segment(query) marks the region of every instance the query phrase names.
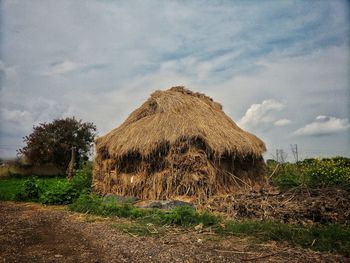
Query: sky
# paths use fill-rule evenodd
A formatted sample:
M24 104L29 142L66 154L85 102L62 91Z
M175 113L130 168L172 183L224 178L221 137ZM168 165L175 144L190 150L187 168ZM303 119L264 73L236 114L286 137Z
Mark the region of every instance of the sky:
M16 156L16 149L23 147L23 137L31 133L33 125L71 116L96 124L100 136L121 124L131 112L142 104L153 91L180 85L208 95L222 104L224 110L239 126L261 138L267 145L266 159L275 158L276 149L283 149L289 159L293 159L290 145L298 145L299 159L318 156L350 156L350 79L350 37L349 1L276 1L233 1L215 0L178 1L142 0L123 1L101 0L0 0L0 158L10 158Z

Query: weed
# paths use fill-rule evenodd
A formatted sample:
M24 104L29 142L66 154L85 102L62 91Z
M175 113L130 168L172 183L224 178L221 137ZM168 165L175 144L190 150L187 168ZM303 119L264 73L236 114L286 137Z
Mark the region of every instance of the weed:
M287 163L279 164L271 161L267 162L268 173L271 174L276 169L277 169L272 178L273 183L282 190L284 190L302 185L313 188L333 186L350 187L350 159L343 157L333 157L335 158L313 159L307 159L301 162L295 163ZM280 166L276 168L277 164Z

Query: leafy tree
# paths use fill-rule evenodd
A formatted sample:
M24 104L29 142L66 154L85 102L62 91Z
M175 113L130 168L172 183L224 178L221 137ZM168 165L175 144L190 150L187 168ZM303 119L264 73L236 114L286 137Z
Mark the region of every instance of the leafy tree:
M70 161L72 153L71 153L73 146L75 150L75 167L83 161L88 159L88 155L93 144L96 133L96 127L93 123L87 122L82 122L82 120L77 120L74 118L57 119L50 123L42 123L37 126L33 126L33 132L28 136L24 137L24 141L26 146L18 150L18 154L23 156L32 164L45 164L49 163L57 165L60 169L66 169Z

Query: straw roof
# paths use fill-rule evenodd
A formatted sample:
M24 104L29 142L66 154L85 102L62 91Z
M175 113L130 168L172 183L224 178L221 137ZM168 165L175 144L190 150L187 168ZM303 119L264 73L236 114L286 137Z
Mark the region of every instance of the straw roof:
M214 101L209 97L200 93L195 93L183 87L174 87L164 91L155 91L143 105L131 113L125 122L105 135L96 140L97 152L108 152L109 156L119 159L126 154L137 152L144 156L148 156L165 142L171 145L180 139L189 138L187 139L199 138L206 143L211 155L218 158L225 154L244 157L248 155L252 156L261 157L262 153L266 151L265 145L260 139L238 127L233 120L224 113L220 104Z

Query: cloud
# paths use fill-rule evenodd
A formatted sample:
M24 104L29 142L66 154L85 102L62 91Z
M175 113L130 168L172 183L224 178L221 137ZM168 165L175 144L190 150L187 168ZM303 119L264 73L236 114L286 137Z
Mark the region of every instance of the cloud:
M274 122L275 127L276 126L285 126L291 124L291 120L287 119L281 119Z
M20 122L27 121L31 119L31 115L28 111L16 110L10 110L6 108L2 109L1 108L0 114L3 119L3 120L7 121L16 122Z
M2 76L8 78L8 79L15 78L16 76L16 71L15 67L6 65L1 59L0 62L0 75L2 79Z
M344 131L349 129L350 128L350 124L348 119L343 119L321 115L316 117L314 121L295 131L293 135L300 136L317 136L328 135Z
M66 0L45 2L4 0L2 38L1 46L4 55L0 63L2 80L0 92L0 106L20 116L22 112L30 112L31 120L21 125L1 119L1 128L9 137L0 137L1 141L18 140L28 132L32 125L38 122L71 115L95 123L101 135L117 126L156 89L164 89L174 85L184 85L193 90L206 93L223 104L226 113L246 126L263 139L269 148L275 148L287 142L287 136L322 112L341 118L347 118L349 57L349 35L348 4L344 1L320 1L311 3L307 1L251 1L208 1L204 3L193 1L175 1L160 3L156 1L102 1ZM327 151L338 151L339 147L345 147L347 139L343 133L325 138L323 144ZM265 104L246 113L254 103L260 103L269 98L288 107L280 109ZM310 148L317 147L318 143L302 136L294 138L296 142ZM345 153L350 154L348 146ZM13 129L19 130L15 135Z
M64 60L66 61L56 62L51 64L51 68L42 75L45 75L52 76L56 75L60 75L71 72L79 68L79 65L76 63L69 60Z
M273 112L280 111L286 107L285 104L282 103L278 101L271 99L269 100L265 100L260 104L255 104L251 105L242 118L238 121L238 125L245 128L250 127L260 127L258 126L269 124L274 122L275 121L275 117L273 116ZM281 120L284 121L285 123L285 120Z

